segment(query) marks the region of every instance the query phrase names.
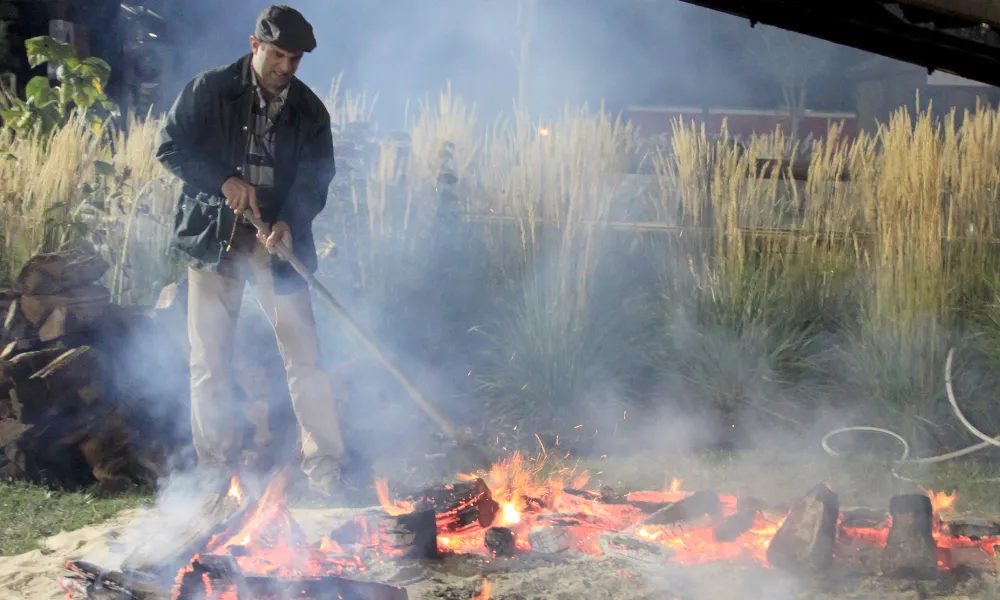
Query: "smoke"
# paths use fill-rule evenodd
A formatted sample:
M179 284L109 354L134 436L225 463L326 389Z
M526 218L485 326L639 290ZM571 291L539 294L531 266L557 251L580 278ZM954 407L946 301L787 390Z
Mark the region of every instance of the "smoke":
M779 105L780 87L746 66L745 46L757 34L741 20L678 2L546 0L539 3L528 46L524 96L532 115L550 117L566 105L605 103L615 113L635 104ZM319 47L303 60L297 76L323 96L334 78L343 73L343 87L379 95L374 118L382 132L401 127L407 104L431 100L450 83L453 93L476 105L481 129L491 126L498 113L509 113L518 94L518 16L515 2L444 0L435 3L394 0L326 2L311 0L292 3L314 26ZM490 345L481 337L456 333L500 319L509 307L497 301L495 281L512 275L487 272L473 254L485 242L455 231L442 231L444 252L420 254L399 239L379 256L387 283L380 291L354 289L353 256L329 260L333 292L407 374L447 413L484 417L475 371L479 354ZM324 354L351 392L343 424L349 447L356 453L422 455L434 430L396 382L313 296ZM647 395L644 406L655 418L624 424L624 410L601 393L565 421L572 428L583 416L599 430L629 432L632 447L659 445L690 449L711 446L718 441L705 415L693 409L704 390L695 389L672 362L669 376L649 376L664 364L629 365L627 374L615 366L594 364L589 373L625 380L649 379L636 386ZM188 2L169 22L176 63L163 91L166 103L200 70L229 63L248 51L255 18L267 2ZM616 245L591 287L602 300L594 303L594 321L609 320L623 310L622 286L641 281L644 306L656 311L661 256L624 255ZM240 351L254 353L275 341L267 328L252 328L241 337ZM715 346L731 345L729 356L746 350L741 341L714 330L708 336ZM332 198L320 221L343 209L344 198ZM751 391L755 396L775 396L777 387L763 382ZM546 275L549 255L542 251L532 272ZM700 323L690 323L690 333L703 344L706 336ZM634 338L644 345L664 332L656 329ZM589 448L596 453L629 445L596 443ZM249 300L243 306L243 321L260 309ZM528 285L515 277L505 283L514 290ZM846 89L825 78L820 89ZM769 365L756 373L760 384L771 373ZM279 425L292 426L292 415L286 411ZM596 347L610 358L615 347ZM676 350L690 349L692 343L679 343ZM340 167L338 180L350 175Z

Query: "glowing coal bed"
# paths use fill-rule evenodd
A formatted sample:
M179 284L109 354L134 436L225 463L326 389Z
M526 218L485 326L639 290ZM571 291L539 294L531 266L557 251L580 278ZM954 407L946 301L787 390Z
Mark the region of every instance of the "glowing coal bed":
M548 565L571 558L612 556L625 562L678 567L719 564L776 572L815 572L877 557L904 575L927 579L927 560L939 575L959 568L993 572L1000 533L987 524L953 524L941 519L958 497L936 492L894 498L890 511L839 508L834 492L821 485L788 507L767 506L763 501L701 491L685 491L679 479L663 490L617 494L608 489L588 490L588 474L546 467L544 456L526 458L517 452L485 472L458 475L453 483L396 499L385 479L376 482L382 510L366 511L318 539L308 539L285 502L286 480L276 476L255 502L244 498L239 480L233 479L229 494L241 508L188 562L158 597L213 599L274 598L408 598L405 586L371 582L370 572L394 561L438 562L463 557L487 564L545 556ZM77 562L67 565L74 576L66 578L67 597L86 597L96 586L119 591L127 597L154 597L155 582L138 582L134 575L96 573L93 565ZM476 597L491 598L489 579L483 578ZM906 548L901 555L893 545Z

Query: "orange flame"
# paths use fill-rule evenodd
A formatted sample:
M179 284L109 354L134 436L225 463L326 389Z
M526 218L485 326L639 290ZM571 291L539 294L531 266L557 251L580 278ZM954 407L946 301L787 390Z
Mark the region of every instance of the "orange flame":
M231 479L231 484L228 491L227 496L235 499L238 504L242 504L243 498L243 492L240 484L235 474Z
M507 502L503 504L502 515L503 525L516 524L520 522L520 515L515 506L512 502Z
M482 581L482 586L481 590L479 594L475 596L473 600L490 600L491 596L491 585L489 581L484 577Z
M954 512L958 497L957 492L950 494L943 492L935 492L931 490L922 489L929 497L935 514Z
M411 513L414 509L413 503L406 501L390 501L387 478L376 478L375 486L378 499L384 511L391 516L398 516Z

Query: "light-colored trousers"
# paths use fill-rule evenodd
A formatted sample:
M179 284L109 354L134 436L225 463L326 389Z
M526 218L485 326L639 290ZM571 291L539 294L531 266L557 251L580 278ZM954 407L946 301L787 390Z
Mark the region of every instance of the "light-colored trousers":
M322 369L319 344L309 290L305 288L292 294L275 294L270 256L264 245L256 241L254 232L241 225L234 236L230 252L226 253L219 273L189 267L188 296L188 333L191 347L190 366L191 416L194 446L201 466L234 468L239 462L243 434L232 394L232 367L234 352L255 352L253 347L235 348L236 329L245 286L249 281L260 306L272 325L285 369L292 405L299 426L303 457L302 469L311 480L324 481L338 472L344 451L336 401L330 376Z

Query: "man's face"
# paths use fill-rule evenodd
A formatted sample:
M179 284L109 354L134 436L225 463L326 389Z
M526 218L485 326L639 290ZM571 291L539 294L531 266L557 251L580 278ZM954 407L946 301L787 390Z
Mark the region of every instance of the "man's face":
M272 44L263 43L251 36L251 45L253 56L253 66L265 88L272 91L277 91L285 88L290 82L298 67L302 54L288 52Z

